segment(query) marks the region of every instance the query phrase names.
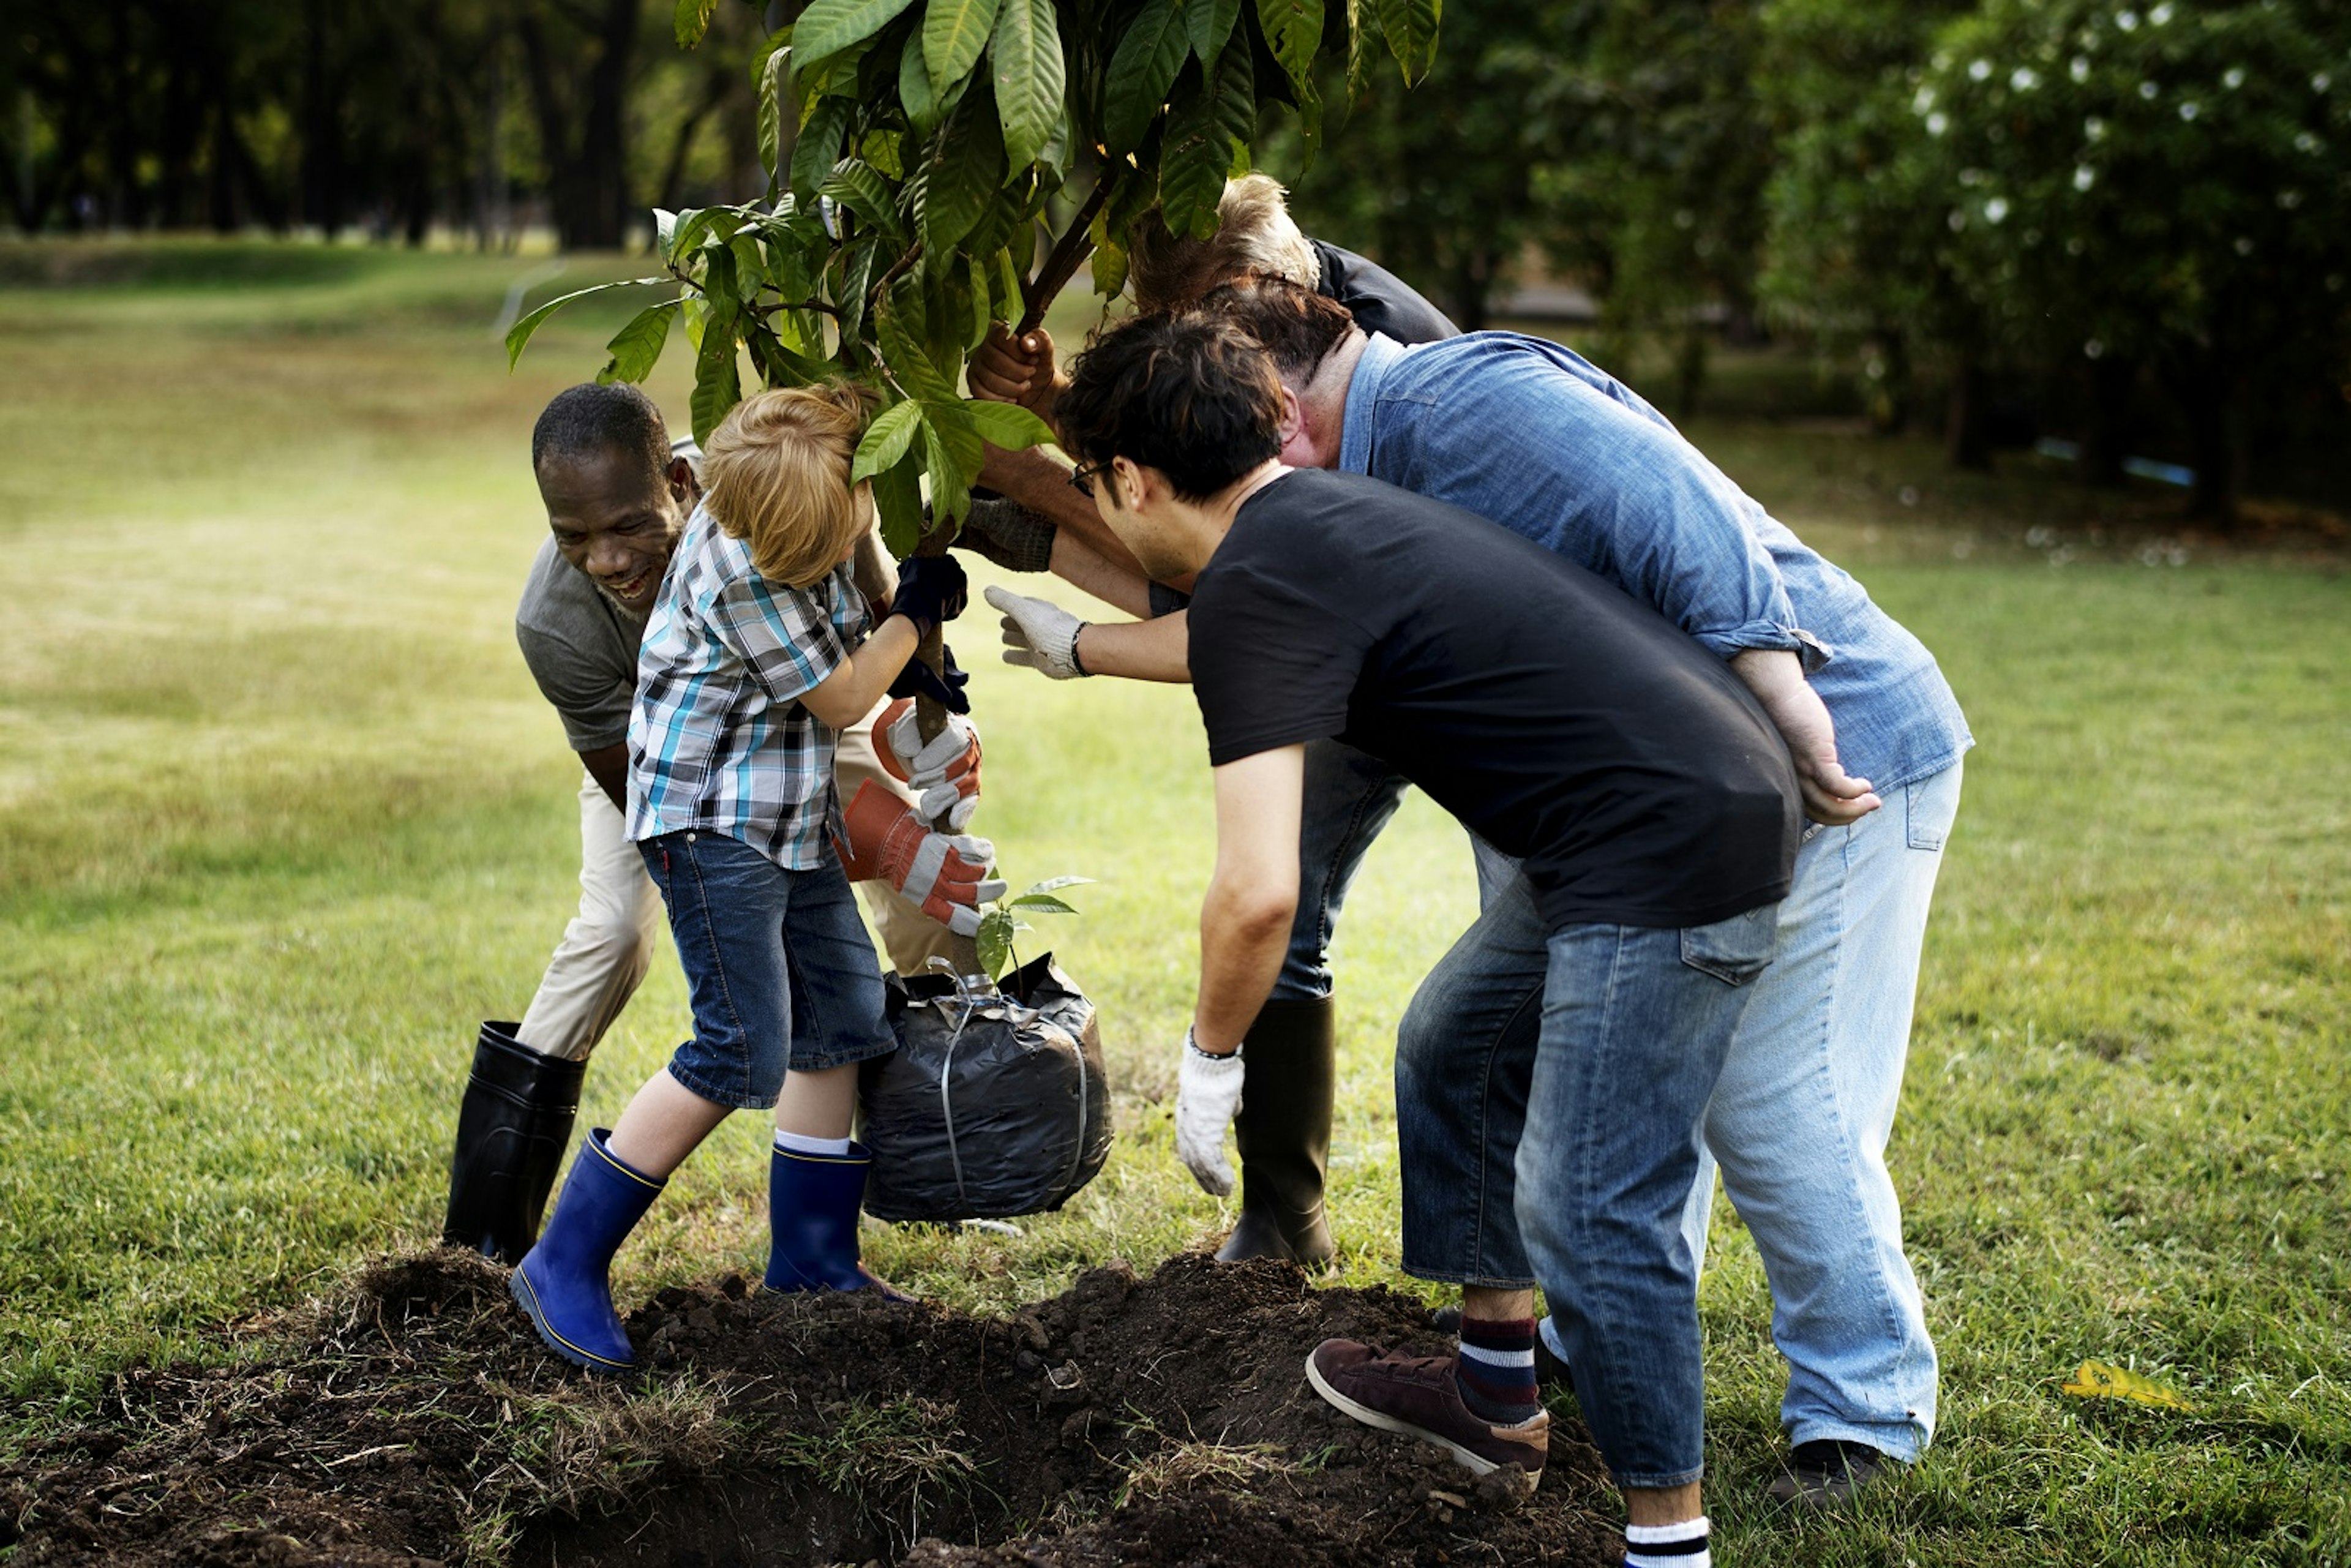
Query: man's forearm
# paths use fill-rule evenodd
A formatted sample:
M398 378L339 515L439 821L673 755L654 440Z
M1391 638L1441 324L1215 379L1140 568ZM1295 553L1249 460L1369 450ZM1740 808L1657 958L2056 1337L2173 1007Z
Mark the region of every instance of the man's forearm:
M1845 775L1839 758L1834 720L1804 675L1800 656L1792 651L1749 649L1729 660L1730 670L1745 684L1780 733L1789 751L1806 813L1813 821L1834 826L1847 825L1877 808L1880 802L1866 782Z
M1147 576L1131 552L1102 521L1092 501L1070 485L1070 466L1043 447L1010 452L990 446L979 482L1051 520L1057 528L1073 532L1090 549L1122 570L1140 578Z
M1120 675L1126 678L1188 685L1188 616L1181 612L1154 620L1127 622L1092 622L1080 631L1076 643L1076 660L1088 675Z
M1057 529L1052 544L1050 568L1052 574L1094 597L1140 619L1150 617L1149 580L1106 559L1071 530Z
M1223 1054L1238 1046L1270 995L1281 967L1296 910L1296 891L1269 893L1262 883L1236 886L1223 878L1212 878L1201 914L1201 977L1194 1026L1195 1043L1209 1054Z

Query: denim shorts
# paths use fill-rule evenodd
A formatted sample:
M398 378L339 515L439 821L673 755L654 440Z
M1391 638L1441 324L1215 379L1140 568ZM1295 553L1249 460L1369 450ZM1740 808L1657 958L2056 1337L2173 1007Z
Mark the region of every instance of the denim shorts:
M860 1062L896 1049L887 1020L880 963L837 858L803 872L787 869L738 840L707 830L664 834L637 845L666 906L690 996L695 1033L674 1053L668 1071L683 1086L716 1104L761 1110L774 1105L788 1070L816 1071Z

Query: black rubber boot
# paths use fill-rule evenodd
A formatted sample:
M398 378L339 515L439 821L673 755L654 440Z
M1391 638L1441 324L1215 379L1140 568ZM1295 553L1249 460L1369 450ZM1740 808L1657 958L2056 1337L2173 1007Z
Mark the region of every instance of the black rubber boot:
M1241 1211L1236 1227L1216 1256L1220 1262L1279 1257L1311 1265L1327 1262L1335 1252L1324 1215L1324 1188L1333 1106L1335 1040L1333 1002L1328 998L1312 1000L1275 1000L1267 1002L1245 1036L1243 1095L1235 1125L1240 1158Z
M535 1243L549 1192L563 1158L577 1111L586 1062L543 1057L517 1041L512 1022L484 1022L460 1113L443 1239L507 1264L516 1263Z

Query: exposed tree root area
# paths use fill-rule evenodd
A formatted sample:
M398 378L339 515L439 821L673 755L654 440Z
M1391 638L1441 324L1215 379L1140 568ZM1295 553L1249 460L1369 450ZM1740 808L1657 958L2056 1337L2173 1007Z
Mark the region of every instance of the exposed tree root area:
M771 1296L732 1278L707 1291L665 1290L628 1323L644 1365L628 1380L589 1378L545 1354L505 1294L503 1270L453 1250L379 1263L341 1295L283 1325L280 1352L236 1369L132 1369L107 1390L100 1424L41 1440L0 1470L0 1546L16 1545L11 1568L62 1563L397 1567L464 1563L609 1568L766 1563L956 1565L1614 1563L1623 1548L1595 1511L1606 1500L1596 1457L1572 1421L1555 1435L1548 1475L1533 1498L1470 1477L1436 1449L1359 1427L1316 1398L1301 1374L1307 1352L1329 1335L1439 1349L1418 1302L1387 1291L1314 1290L1287 1264L1222 1266L1183 1255L1143 1280L1121 1264L1089 1271L1068 1293L998 1321L858 1297Z

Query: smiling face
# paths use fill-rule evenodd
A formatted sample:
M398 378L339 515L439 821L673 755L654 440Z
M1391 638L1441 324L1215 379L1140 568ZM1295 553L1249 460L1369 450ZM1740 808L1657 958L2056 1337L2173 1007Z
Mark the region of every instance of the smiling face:
M623 611L640 617L650 612L684 521L691 472L682 461L674 463L669 473L648 473L640 455L613 449L550 455L538 465L538 479L558 550Z

